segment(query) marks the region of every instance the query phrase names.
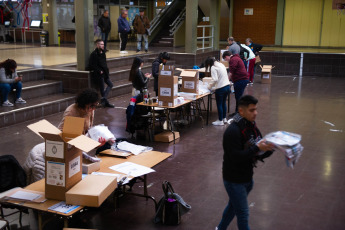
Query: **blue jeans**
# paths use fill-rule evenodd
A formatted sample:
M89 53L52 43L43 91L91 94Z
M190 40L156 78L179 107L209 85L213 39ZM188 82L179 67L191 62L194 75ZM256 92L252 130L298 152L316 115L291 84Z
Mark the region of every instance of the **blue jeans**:
M7 101L8 99L8 94L14 89L16 89L16 99L20 98L21 96L22 87L22 83L19 81L20 82L12 83L0 83L0 89L2 96L3 101Z
M238 112L238 102L241 97L242 96L244 91L246 87L249 82L248 80L239 80L234 83L235 96L236 102L236 112Z
M218 226L218 230L224 230L228 227L235 215L236 215L237 219L238 229L241 230L250 230L248 222L249 216L249 208L247 199L248 193L252 190L254 182L253 181L246 183L232 183L224 180L224 185L229 197L229 201L228 204L224 210L223 214L222 219Z
M102 31L101 36L102 41L103 39L104 45L104 50L106 50L107 44L108 34L110 34L105 32L104 34Z
M230 91L230 85L228 85L221 88L217 89L216 89L215 93L216 101L218 112L218 117L221 122L225 117L226 119L226 113L227 109L226 102L227 96L229 95Z
M140 52L142 43L142 38L144 38L145 46L145 50L148 50L148 35L146 34L137 34L137 50L139 50Z

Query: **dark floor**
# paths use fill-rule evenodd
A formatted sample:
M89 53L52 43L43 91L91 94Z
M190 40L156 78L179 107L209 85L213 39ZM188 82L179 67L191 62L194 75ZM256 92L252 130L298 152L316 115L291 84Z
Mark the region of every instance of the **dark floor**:
M249 196L250 210L250 225L252 229L273 230L345 230L345 150L344 144L345 136L345 78L299 77L273 77L271 85L257 83L247 88L245 93L253 95L259 98L257 124L263 134L273 131L284 130L297 133L302 135L302 144L305 148L302 157L294 169L288 168L285 164L283 154L277 151L264 163L259 164L255 172L255 187ZM221 171L222 159L222 136L226 127L216 127L211 125L201 128L201 124L198 120L191 125L180 129L181 138L175 145L164 143L141 141L137 143L152 146L155 150L173 153L173 156L155 167L156 172L148 175L149 193L158 199L162 196L161 184L162 180L169 180L176 191L192 206L192 210L183 216L181 225L171 227L153 224L154 211L153 202L134 197L124 197L120 202L120 209L116 211L112 209L110 201L106 201L101 208L88 210L70 221L70 226L80 228L145 230L150 229L182 229L187 230L214 229L217 225L228 199L222 183ZM0 129L1 154L13 154L22 164L31 148L43 140L29 130L26 123ZM118 108L112 109L100 109L96 111L96 124L105 123L117 137L128 137L125 131L125 111L130 95L112 100ZM24 215L24 229L37 229L37 223L32 212L28 215ZM49 221L45 229L62 229L62 221ZM63 114L57 114L46 119L57 126ZM18 220L11 218L11 229L18 229ZM216 120L217 114L214 104L211 121ZM235 220L228 229L237 230ZM234 112L234 98L231 98L231 112ZM134 188L135 191L143 189L140 184Z

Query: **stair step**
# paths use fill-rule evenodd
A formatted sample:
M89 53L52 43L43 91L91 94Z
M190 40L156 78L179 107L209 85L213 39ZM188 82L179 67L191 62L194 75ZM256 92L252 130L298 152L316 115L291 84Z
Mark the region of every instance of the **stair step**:
M49 115L65 111L65 110L70 104L74 103L75 98L75 94L68 94L62 93L60 94L50 95L32 99L28 100L26 104L17 104L13 107L0 107L0 128L29 120L42 118Z
M114 68L110 69L110 74L109 72L110 78L110 79L113 83L117 81L124 80L128 80L131 67L132 66L126 66L122 68L121 67L117 68ZM151 69L152 67L151 63L147 64L144 64L142 70L145 74L147 72L151 73Z
M23 83L22 93L22 97L26 100L30 99L44 96L54 94L61 93L62 91L62 83L61 81L47 80L42 80L38 81L32 81Z

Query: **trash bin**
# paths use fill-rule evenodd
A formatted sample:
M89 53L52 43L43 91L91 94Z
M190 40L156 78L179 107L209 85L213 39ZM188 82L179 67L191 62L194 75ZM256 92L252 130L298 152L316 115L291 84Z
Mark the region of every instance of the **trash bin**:
M60 46L60 41L61 43L60 36L61 38L60 34L61 35L59 31L58 33L58 46Z
M41 46L46 47L44 46L49 46L49 35L48 31L44 30L42 30L40 34L40 40Z

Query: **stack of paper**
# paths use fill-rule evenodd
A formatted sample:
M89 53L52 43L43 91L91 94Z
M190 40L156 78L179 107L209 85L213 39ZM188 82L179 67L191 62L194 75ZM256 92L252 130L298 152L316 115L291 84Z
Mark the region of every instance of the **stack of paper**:
M23 189L18 187L10 191L4 195L1 199L3 200L17 202L28 202L41 203L45 201L46 201L46 199L43 192L40 192Z
M126 141L123 141L117 144L117 148L121 150L130 152L134 154L135 155L137 155L143 152L151 151L154 148L145 146L137 145L133 144Z

